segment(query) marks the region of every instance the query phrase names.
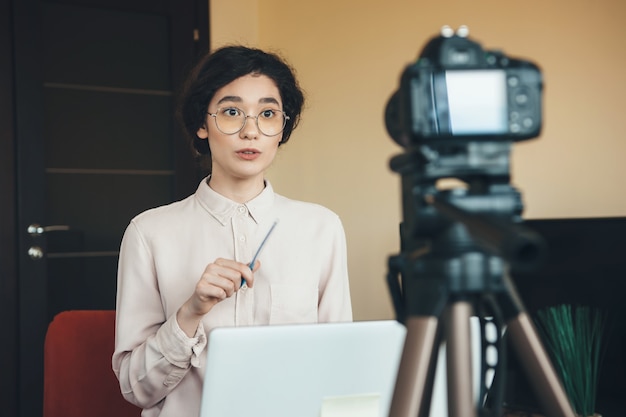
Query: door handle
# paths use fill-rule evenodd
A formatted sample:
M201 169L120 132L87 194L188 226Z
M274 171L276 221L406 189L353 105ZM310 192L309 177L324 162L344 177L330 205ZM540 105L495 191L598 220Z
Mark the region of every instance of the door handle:
M38 236L42 235L47 232L58 231L65 231L70 230L70 225L60 225L42 226L38 224L34 223L28 226L27 231L31 236Z
M44 252L42 248L38 246L33 246L28 249L28 254L31 259L36 260L42 259L44 256Z
M38 237L42 235L47 232L60 231L66 231L70 230L70 226L66 225L60 225L42 226L38 224L34 223L27 226L27 231L31 237ZM28 247L28 254L31 259L35 260L39 260L43 258L45 254L43 249L39 246L35 246Z

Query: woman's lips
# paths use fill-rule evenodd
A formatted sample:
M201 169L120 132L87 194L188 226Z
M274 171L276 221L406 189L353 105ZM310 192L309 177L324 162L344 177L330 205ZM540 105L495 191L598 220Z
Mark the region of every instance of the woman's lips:
M238 156L242 159L247 160L253 160L260 156L261 152L255 149L241 149L236 152Z

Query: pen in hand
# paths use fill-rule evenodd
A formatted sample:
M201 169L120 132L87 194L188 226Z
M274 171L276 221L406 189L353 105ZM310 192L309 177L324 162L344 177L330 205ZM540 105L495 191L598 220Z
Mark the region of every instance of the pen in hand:
M251 261L248 265L251 270L253 269L255 262L261 251L261 250L271 234L275 227L278 221L279 220L275 220L264 238L258 248ZM242 287L245 283L245 279L243 277L241 281L241 285Z

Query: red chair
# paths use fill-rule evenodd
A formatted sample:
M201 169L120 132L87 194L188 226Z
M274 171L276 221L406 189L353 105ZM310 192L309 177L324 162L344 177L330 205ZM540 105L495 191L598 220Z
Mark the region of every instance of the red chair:
M115 310L75 310L58 313L50 324L46 335L44 351L44 386L43 417L138 417L141 413L141 409L129 403L122 397L117 379L112 371L111 358L114 348Z

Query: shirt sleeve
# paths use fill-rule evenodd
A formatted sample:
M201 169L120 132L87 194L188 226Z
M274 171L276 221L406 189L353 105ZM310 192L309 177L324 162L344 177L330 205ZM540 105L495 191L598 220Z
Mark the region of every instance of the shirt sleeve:
M118 270L118 281L116 313L116 332L115 349L112 359L113 369L119 381L122 394L130 402L142 408L149 408L160 402L172 391L191 368L200 366L199 355L206 347L206 337L203 326L200 324L193 338L188 337L180 328L176 320L176 314L166 317L161 301L153 258L149 246L134 220L126 230L121 246Z
M343 226L339 217L335 215L334 220L331 226L331 231L327 247L328 251L327 256L328 262L325 275L322 279L320 287L320 295L318 309L318 322L348 322L353 320L351 302L348 273L347 260L347 247L345 233Z

